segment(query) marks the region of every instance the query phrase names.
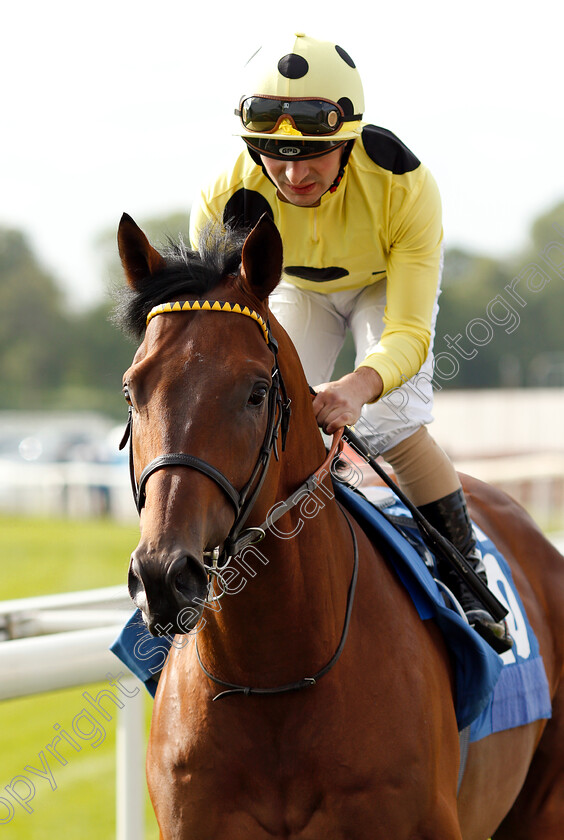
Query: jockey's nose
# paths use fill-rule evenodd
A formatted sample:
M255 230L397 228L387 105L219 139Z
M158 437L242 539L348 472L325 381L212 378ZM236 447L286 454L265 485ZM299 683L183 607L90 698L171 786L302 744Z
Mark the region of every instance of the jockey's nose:
M286 166L285 171L286 177L289 183L296 185L302 182L308 177L310 171L309 166L307 161L289 161Z

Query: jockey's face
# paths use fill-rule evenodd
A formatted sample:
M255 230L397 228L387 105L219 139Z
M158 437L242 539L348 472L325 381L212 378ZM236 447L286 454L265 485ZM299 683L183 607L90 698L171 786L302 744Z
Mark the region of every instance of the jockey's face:
M344 146L340 146L334 150L320 157L309 158L301 161L296 159L280 160L271 158L261 155L261 160L269 176L276 186L281 199L297 206L310 207L318 204L323 194L329 189L339 172Z

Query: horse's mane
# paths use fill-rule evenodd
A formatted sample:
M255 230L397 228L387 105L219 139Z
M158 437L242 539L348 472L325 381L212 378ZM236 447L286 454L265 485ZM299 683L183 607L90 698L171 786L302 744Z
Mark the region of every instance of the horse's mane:
M125 332L138 340L144 333L148 313L156 305L173 300L203 297L215 287L225 275L236 272L240 264L242 247L247 232L212 221L201 231L199 251L192 251L180 236L176 241L168 237L167 247L161 251L166 263L165 268L148 277L135 289L127 285L116 290L114 296L116 303L111 320Z

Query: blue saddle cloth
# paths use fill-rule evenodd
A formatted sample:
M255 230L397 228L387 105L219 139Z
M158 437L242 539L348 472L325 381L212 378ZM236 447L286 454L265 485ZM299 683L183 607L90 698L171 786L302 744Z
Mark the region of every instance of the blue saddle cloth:
M470 741L477 741L493 733L551 716L551 704L547 678L536 637L530 625L507 562L489 538L473 523L486 568L489 587L509 611L506 620L514 642L513 648L500 656L454 611L446 606L429 568L434 565L434 559L424 544L417 527L408 510L391 491L381 510L358 493L342 484L335 487L339 499L392 561L397 573L409 592L422 620L434 618L442 630L453 659L456 681L456 713L460 730L471 724Z
M422 620L434 619L442 631L451 653L456 679L455 707L459 730L471 725L470 740L475 741L495 732L551 716L551 706L547 680L537 641L529 623L506 561L487 537L476 527L476 532L484 558L490 587L509 610L507 620L514 643L512 650L500 656L452 609L447 607L429 568L434 563L408 511L390 491L384 512L361 494L344 485L335 484L336 496L362 526L381 551L391 560L400 579L409 593ZM146 686L152 697L156 690L158 677L170 649L171 641L165 637L155 638L148 633L137 610L110 648Z

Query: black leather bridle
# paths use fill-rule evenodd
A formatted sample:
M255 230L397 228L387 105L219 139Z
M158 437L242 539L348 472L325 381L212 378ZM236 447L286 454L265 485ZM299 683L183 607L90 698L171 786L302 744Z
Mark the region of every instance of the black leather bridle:
M129 463L131 486L138 513L143 509L146 498L146 484L149 477L157 470L180 466L197 470L210 478L224 491L235 510L235 520L224 542L222 556L217 568L221 568L244 547L258 541L264 537L264 530L260 528L242 529L261 490L273 452L278 460L278 435L283 451L291 415L290 402L278 364L278 345L266 322L252 310L237 308L225 302L184 301L159 305L150 311L147 323L157 314L198 309L210 309L235 312L249 316L258 323L274 357L268 401L268 413L265 435L254 467L248 480L241 490L237 490L225 475L216 467L196 456L184 453L169 453L155 457L143 470L137 483L133 454L133 413L130 405L127 425L119 449L123 449L129 440Z
M129 465L132 491L139 514L145 504L147 480L155 471L169 467L181 466L198 470L214 481L226 494L235 509L235 520L219 556L214 552L204 552L204 564L210 578L221 573L230 560L246 547L260 541L271 526L282 516L303 499L304 493L313 493L328 474L334 459L343 448L342 431L334 436L333 444L324 462L286 501L270 512L261 526L242 529L261 490L273 452L278 459L277 441L280 434L281 448L284 449L291 411L289 399L278 364L278 346L267 323L254 311L224 302L184 301L159 305L150 311L147 322L154 316L165 312L207 309L235 312L252 317L261 328L274 357L268 401L268 414L266 431L258 457L249 479L241 490L237 490L219 469L196 456L184 453L172 453L158 456L144 468L137 483L133 455L133 414L130 405L126 429L120 444L122 450L129 441ZM224 681L207 670L202 661L196 644L197 659L205 675L224 689L213 700L234 694L255 695L269 695L290 692L313 686L334 667L342 654L348 634L355 594L359 563L358 547L355 532L347 514L343 512L351 533L353 549L353 569L347 596L344 624L339 644L330 660L316 673L295 682L269 688L254 688ZM212 557L213 565L205 563Z

